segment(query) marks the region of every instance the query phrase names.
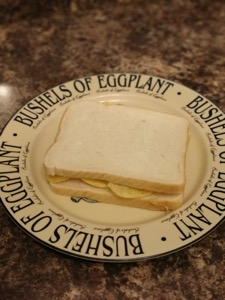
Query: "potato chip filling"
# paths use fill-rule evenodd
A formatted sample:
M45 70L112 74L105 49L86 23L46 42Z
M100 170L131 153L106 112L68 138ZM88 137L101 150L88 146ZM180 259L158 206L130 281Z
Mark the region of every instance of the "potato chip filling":
M139 198L144 197L150 194L150 192L146 190L140 189L135 188L109 182L104 180L94 179L83 179L81 178L82 181L91 186L93 186L99 188L109 188L113 193L122 198ZM54 176L47 176L47 180L52 183L58 183L70 180L70 178L68 177L60 176L56 175Z

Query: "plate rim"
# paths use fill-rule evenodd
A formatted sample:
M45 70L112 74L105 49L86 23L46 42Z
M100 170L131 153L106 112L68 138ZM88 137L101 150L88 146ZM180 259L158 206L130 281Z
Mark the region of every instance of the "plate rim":
M32 234L27 228L22 226L18 221L9 211L1 196L0 201L3 207L7 214L17 226L29 236L40 243L47 247L57 251L58 252L74 257L81 258L92 261L111 262L121 263L126 262L131 262L147 260L168 255L181 250L190 246L207 236L209 234L221 224L224 220L225 216L224 216L202 235L190 242L179 247L166 252L154 255L150 255L139 257L131 257L127 259L105 259L91 256L89 257L75 253L69 252L50 244L46 242L40 238ZM117 76L122 74L127 75L132 75L147 76L151 76L152 78L156 78L160 79L165 80L183 88L191 91L197 95L201 96L208 101L215 107L224 115L224 112L216 105L205 97L180 83L165 79L165 78L152 75L136 73L105 73L98 76L104 76L112 75ZM6 123L4 127L1 130L0 137L1 142L5 131L14 118L26 105L32 101L37 97L50 90L51 89L55 89L61 85L65 85L74 81L72 79L47 90L28 101L19 108L11 117ZM86 77L81 77L74 80L81 80ZM97 76L98 74L89 76L93 78Z

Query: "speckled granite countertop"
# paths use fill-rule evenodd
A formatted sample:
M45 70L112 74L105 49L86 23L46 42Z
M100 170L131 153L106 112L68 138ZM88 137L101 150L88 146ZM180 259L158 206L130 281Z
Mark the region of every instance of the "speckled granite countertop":
M38 1L20 0L0 0L0 85L7 86L10 93L4 93L5 88L0 95L1 129L20 107L31 99L49 88L72 79L93 74L117 72L133 72L160 76L183 84L205 96L225 111L225 5L223 0L208 1L161 0L145 1L114 0L108 1L42 0ZM225 294L225 227L224 223L202 240L182 251L154 260L121 264L91 262L76 258L67 257L44 247L22 232L11 220L0 205L0 299L64 299L223 299Z

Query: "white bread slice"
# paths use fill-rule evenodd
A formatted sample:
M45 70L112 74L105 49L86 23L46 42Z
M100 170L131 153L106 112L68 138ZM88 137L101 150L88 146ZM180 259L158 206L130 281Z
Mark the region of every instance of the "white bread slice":
M185 157L188 140L188 122L184 119L180 117L148 110L120 105L106 105L92 101L84 101L72 104L67 109L62 119L59 132L55 142L47 153L44 162L47 174L52 176L57 175L66 176L70 178L78 178L99 179L133 187L161 193L183 193L185 181Z
M89 185L82 181L78 179L72 179L63 182L57 183L50 183L52 190L57 193L63 195L80 197L84 197L96 200L100 202L119 205L152 210L159 210L163 211L174 210L179 207L183 202L183 193L175 194L169 194L161 193L149 192L149 195L138 199L136 198L122 198L118 196L112 192L108 189L104 188L99 188Z

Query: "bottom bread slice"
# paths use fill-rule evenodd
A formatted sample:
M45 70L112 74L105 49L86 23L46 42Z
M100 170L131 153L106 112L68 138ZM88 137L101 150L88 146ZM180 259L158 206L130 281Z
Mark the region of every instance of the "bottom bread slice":
M138 198L123 198L118 196L108 189L106 188L99 188L89 185L82 181L78 179L73 179L58 183L50 183L52 190L57 193L63 195L80 197L84 197L95 200L100 202L131 207L147 209L152 210L156 210L165 211L174 210L181 206L183 202L183 193L173 194L158 193L154 192L149 192L149 195L144 197Z

